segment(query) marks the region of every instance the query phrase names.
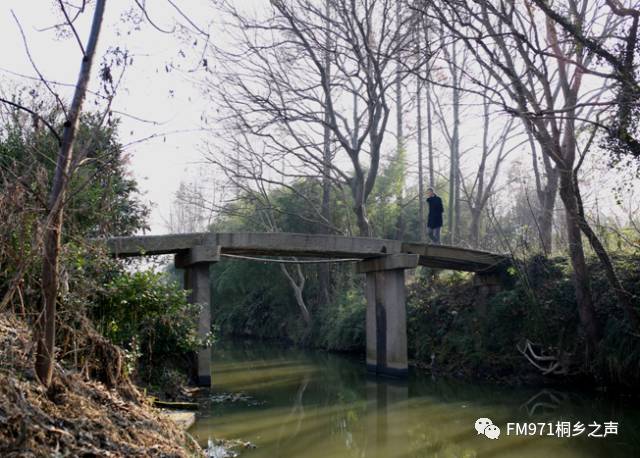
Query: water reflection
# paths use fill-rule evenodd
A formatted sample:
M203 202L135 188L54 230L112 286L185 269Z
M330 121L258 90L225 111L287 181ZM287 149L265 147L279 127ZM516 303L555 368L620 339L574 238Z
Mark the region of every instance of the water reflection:
M369 377L366 382L366 396L367 402L366 417L366 444L365 448L367 457L376 457L405 456L409 451L407 447L409 443L409 432L407 428L409 417L408 405L409 395L408 383L383 379L379 381L374 378Z
M534 417L538 414L554 412L560 407L569 403L569 394L558 391L545 389L542 389L520 406L526 411L528 417Z
M413 373L408 382L372 378L366 372L361 360L318 352L308 352L251 342L221 343L214 352L213 393L245 393L238 402L212 404L202 415L191 431L199 442L206 444L209 437L252 441L258 448L242 452L247 457L440 457L613 457L640 456L640 416L636 407L628 403L611 401L581 394L550 390L512 389L472 384L439 381ZM506 423L511 422L619 421L619 435L600 439L582 437L574 438L506 436ZM476 433L474 423L478 417L488 417L504 431L499 439L491 440ZM242 402L243 398L259 402Z

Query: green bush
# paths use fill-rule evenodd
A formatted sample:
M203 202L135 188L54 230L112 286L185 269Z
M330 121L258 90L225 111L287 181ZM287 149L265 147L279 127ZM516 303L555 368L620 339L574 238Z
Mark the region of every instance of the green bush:
M297 306L288 282L277 265L243 261L222 261L213 266L213 276L215 280L215 322L224 333L257 337L265 339L275 339L294 340L298 334L296 330L301 320Z
M346 351L355 352L363 351L365 347L365 336L366 306L363 292L358 288L350 288L340 297L335 307L330 307L324 320L327 324L322 331L322 335L321 346L330 350Z
M597 259L588 259L594 295L594 301L598 318L603 327L603 338L591 359L586 360L584 335L581 330L570 267L567 258L546 259L536 256L510 272L515 276L513 287L490 297L484 307L479 307L474 288L469 280L459 276L421 280L410 287L408 302L408 340L410 356L418 363L431 364L433 355L433 369L438 372L472 378L508 379L512 382L522 378L541 375L517 349L527 340L537 345L538 351L552 355L567 354L570 374L585 382L589 380L604 384L631 387L640 380L640 338L629 327L624 313L611 292L603 270ZM639 297L640 293L640 264L637 257L627 255L613 257L626 290Z
M187 299L187 293L175 281L170 281L167 274L147 270L132 273L124 272L115 277L98 296L93 311L93 316L99 330L115 343L137 358L143 378L149 379L164 369L168 365L184 369L188 369L195 351L210 343L211 335L203 340L197 336L197 321L201 306L197 304L190 304Z

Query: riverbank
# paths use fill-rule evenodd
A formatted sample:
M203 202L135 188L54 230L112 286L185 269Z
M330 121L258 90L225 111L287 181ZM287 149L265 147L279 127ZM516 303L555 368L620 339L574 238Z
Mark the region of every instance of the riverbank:
M7 457L38 456L82 456L145 457L152 456L175 457L204 457L202 450L185 431L158 410L150 406L140 392L132 384L126 384L110 389L101 383L86 378L75 372L66 370L59 364L55 366L54 381L48 391L37 381L33 368L33 339L30 331L23 322L8 314L0 314L0 456Z
M408 314L409 353L414 359L437 374L445 374L468 380L484 380L511 384L564 385L638 395L636 387L640 380L640 340L637 330L632 329L623 309L610 289L601 263L593 257L588 260L594 307L602 336L597 346L590 355L585 350L587 345L578 314L570 265L565 257L546 258L539 256L518 264L510 269L511 285L484 301L478 294L469 278L457 275L413 283L409 289ZM619 254L611 256L623 286L635 300L634 306L640 311L640 257L628 254Z
M630 329L624 312L610 291L606 275L598 259L588 259L595 308L603 336L599 348L587 359L577 308L570 264L565 257L546 258L535 256L509 269L503 291L486 298L480 297L470 274L441 271L418 270L408 283L407 310L407 339L409 358L414 366L441 377L519 386L567 386L637 395L636 387L640 380L640 339L637 331ZM309 306L313 319L310 332L305 332L293 305L280 303L287 298L283 285L276 295L267 285L250 294L242 289L242 297L226 283L217 285L220 292L215 319L221 334L287 342L297 346L364 355L366 307L362 291L362 279L345 270L343 277L335 274L337 285L332 303ZM640 256L620 253L611 255L622 283L637 302L640 295Z

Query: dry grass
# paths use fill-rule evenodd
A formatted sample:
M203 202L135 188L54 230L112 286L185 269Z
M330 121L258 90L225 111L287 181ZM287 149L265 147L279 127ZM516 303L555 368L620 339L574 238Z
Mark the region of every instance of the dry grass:
M23 322L8 314L0 314L0 457L71 457L88 456L111 457L175 457L202 456L202 451L193 440L173 423L144 402L139 392L131 384L121 389L109 389L101 383L87 379L75 372L66 371L58 365L55 370L54 382L48 390L39 385L33 370L33 357L31 333Z

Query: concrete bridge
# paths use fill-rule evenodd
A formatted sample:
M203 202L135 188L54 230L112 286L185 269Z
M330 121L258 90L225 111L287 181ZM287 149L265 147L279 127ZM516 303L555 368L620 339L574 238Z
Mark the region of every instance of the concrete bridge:
M185 269L185 288L191 290L190 301L204 305L199 320L198 331L201 336L209 332L211 325L210 265L220 260L221 255L252 256L290 256L319 259L344 259L357 260L356 271L366 276L366 361L368 370L384 375L406 376L408 369L407 353L405 271L420 266L475 272L479 295L486 296L499 288L498 270L508 261L506 256L492 253L449 246L371 238L289 233L192 233L148 236L117 237L106 240L109 251L117 257L175 254L176 267ZM211 349L204 349L198 355L198 383L204 386L211 385Z

